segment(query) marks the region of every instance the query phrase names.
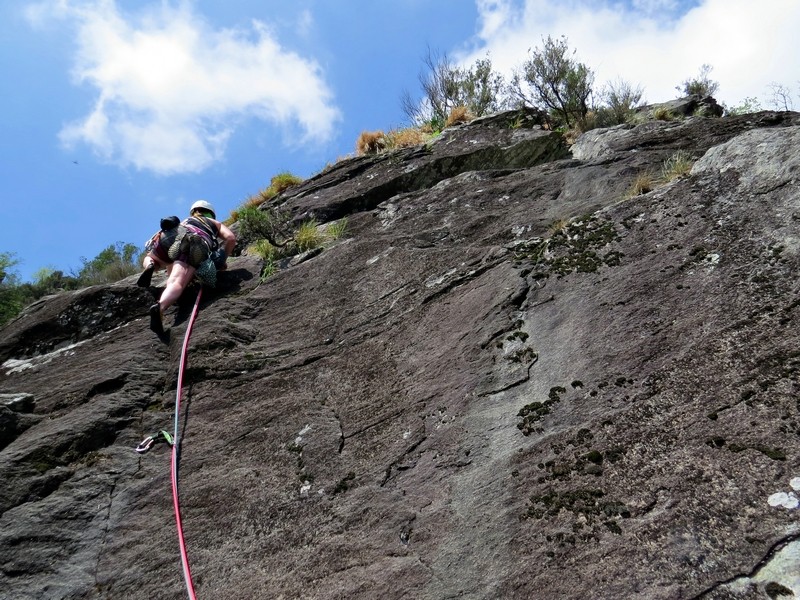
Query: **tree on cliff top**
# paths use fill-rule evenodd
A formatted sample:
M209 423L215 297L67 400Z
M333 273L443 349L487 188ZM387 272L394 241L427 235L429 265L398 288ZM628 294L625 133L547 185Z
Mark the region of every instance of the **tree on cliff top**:
M715 81L710 78L710 74L714 67L704 63L700 68L697 76L692 79L687 79L674 89L685 95L699 95L704 97L711 96L719 89L719 82Z
M402 111L414 123L419 124L427 122L434 124L435 128L440 129L453 109L465 106L472 115L480 116L503 109L503 99L502 95L505 85L502 75L492 70L492 64L489 58L479 59L468 69L460 68L454 65L446 54L439 54L429 48L424 61L427 72L419 76L420 84L425 96L422 102L417 102L407 90L401 98Z
M529 59L523 63L521 71L516 72L512 80L511 93L524 105L541 107L549 111L568 128L582 125L589 111L589 100L594 82L594 72L584 64L577 61L573 58L575 51L569 49L567 38L563 36L556 40L549 36L543 42L543 46L532 51Z
M0 255L0 325L2 325L10 320L19 313L24 304L24 299L18 287L18 275L12 270L19 262L12 253L2 252Z

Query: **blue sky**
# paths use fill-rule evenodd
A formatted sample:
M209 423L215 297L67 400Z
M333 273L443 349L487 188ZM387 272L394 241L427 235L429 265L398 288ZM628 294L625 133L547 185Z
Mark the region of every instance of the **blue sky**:
M0 64L7 92L0 96L0 118L4 132L0 146L0 205L7 224L0 252L13 252L21 262L16 271L26 280L43 267L74 271L116 240L142 245L166 214L184 215L194 199L211 200L222 218L284 170L306 178L352 152L360 131L398 127L407 123L399 101L404 90L419 95L418 77L428 45L467 65L489 54L496 68L508 75L546 35L566 35L578 58L596 71L597 86L618 77L642 86L650 103L676 97L675 86L708 63L720 85L718 99L733 107L747 97L757 97L769 108L771 82L784 84L800 104L800 61L793 42L800 25L800 3L795 0L608 0L296 0L292 2L257 0L39 0L2 3L0 10Z

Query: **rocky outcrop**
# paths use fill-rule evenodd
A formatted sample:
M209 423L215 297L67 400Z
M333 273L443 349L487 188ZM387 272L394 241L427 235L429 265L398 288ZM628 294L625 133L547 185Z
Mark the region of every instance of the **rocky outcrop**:
M666 102L643 106L636 109L637 114L651 119L655 118L657 110L660 109L662 113L670 114L672 118L680 118L696 116L703 117L721 117L725 111L724 107L719 105L713 97L696 94L692 94L687 96L679 98Z
M261 281L259 261L251 257L233 258L218 290L204 292L186 369L180 474L182 515L195 585L200 598L768 598L800 591L795 569L800 533L800 432L798 322L800 114L768 112L720 119L694 118L588 132L569 150L557 134L540 129L518 114L451 128L429 146L345 161L280 196L278 203L298 219L349 219L345 238ZM44 299L1 331L0 402L0 594L3 598L180 598L184 592L172 508L167 445L140 456L133 450L144 436L171 427L179 352L193 293L169 317L172 338L165 345L146 328L149 295L130 280ZM679 149L695 159L690 173L632 197L631 186L640 173L655 173Z

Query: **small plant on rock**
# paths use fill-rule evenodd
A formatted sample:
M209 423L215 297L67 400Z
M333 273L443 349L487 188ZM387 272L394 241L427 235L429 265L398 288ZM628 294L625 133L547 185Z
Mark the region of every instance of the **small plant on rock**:
M653 111L653 118L657 120L664 121L671 121L676 120L677 117L673 111L667 107L662 105L663 106L657 106Z
M303 182L303 179L288 172L282 172L272 177L270 185L260 190L256 193L248 197L241 206L231 212L230 216L223 222L227 225L230 225L238 221L244 209L249 208L256 208L271 200L288 189Z
M637 175L629 189L627 196L629 198L645 194L653 190L655 186L654 176L649 172L644 172Z
M275 195L280 194L292 187L298 185L303 182L303 179L288 172L282 172L272 177L270 184L270 188L273 190Z
M449 127L458 124L467 123L475 118L469 111L469 109L465 106L457 106L451 110L445 122L445 127Z
M339 220L331 223L326 226L325 233L328 238L332 240L337 240L343 237L347 229L348 223L347 218L343 218Z
M704 63L700 68L698 74L695 78L685 80L678 86L676 86L676 90L686 95L699 95L704 97L713 95L719 89L719 82L715 81L710 78L710 74L714 67Z
M607 108L603 112L603 116L601 126L608 126L630 122L636 114L636 109L642 104L643 90L640 86L636 86L627 81L619 79L615 81L607 83L601 92L601 96L607 104Z
M725 109L725 114L729 116L734 116L758 112L762 110L759 100L755 97L747 97L736 106Z
M309 250L319 247L323 241L322 236L318 229L316 220L312 220L304 222L298 227L294 234L294 241L299 251L303 252Z
M278 268L276 262L280 255L280 249L275 247L267 239L261 239L249 246L248 250L262 259L263 263L260 276L262 282L275 273Z
M411 147L424 144L436 134L427 132L424 127L409 127L409 128L393 130L388 133L386 139L386 149L395 149Z
M363 131L359 136L356 143L356 151L357 155L376 154L378 153L387 147L387 141L386 136L383 131L378 130L376 131Z
M687 176L690 172L694 161L691 155L684 150L679 150L664 161L662 168L662 175L664 180L668 182L681 177Z
M292 236L289 229L287 216L276 209L263 210L263 207L246 206L237 211L239 226L239 235L242 239L254 242L261 240L268 240L271 245L277 247L283 247Z
M548 226L548 232L551 236L556 234L564 230L569 224L569 220L561 218L555 221Z
M267 263L273 261L279 256L279 249L274 246L266 239L262 239L253 243L248 249L251 252L255 254Z

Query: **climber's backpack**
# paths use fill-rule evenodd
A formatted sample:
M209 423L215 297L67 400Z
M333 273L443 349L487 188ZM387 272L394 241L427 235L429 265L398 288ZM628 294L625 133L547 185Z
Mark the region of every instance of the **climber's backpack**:
M163 262L173 262L169 255L170 249L184 237L186 233L186 229L181 224L178 216L171 216L160 219L160 230L153 235L145 246L145 252L154 254Z
M169 258L174 261L180 256L185 256L188 264L197 268L208 259L218 246L217 236L218 232L214 224L208 218L191 216L183 221L179 227L184 229L183 235L169 247Z
M214 259L219 251L218 233L214 223L204 217L190 217L181 223L177 216L161 218L160 225L161 229L145 244L145 251L154 253L162 262L171 263L181 257L194 267L198 268L210 259L213 261L212 268L216 262ZM208 277L203 279L212 279Z

